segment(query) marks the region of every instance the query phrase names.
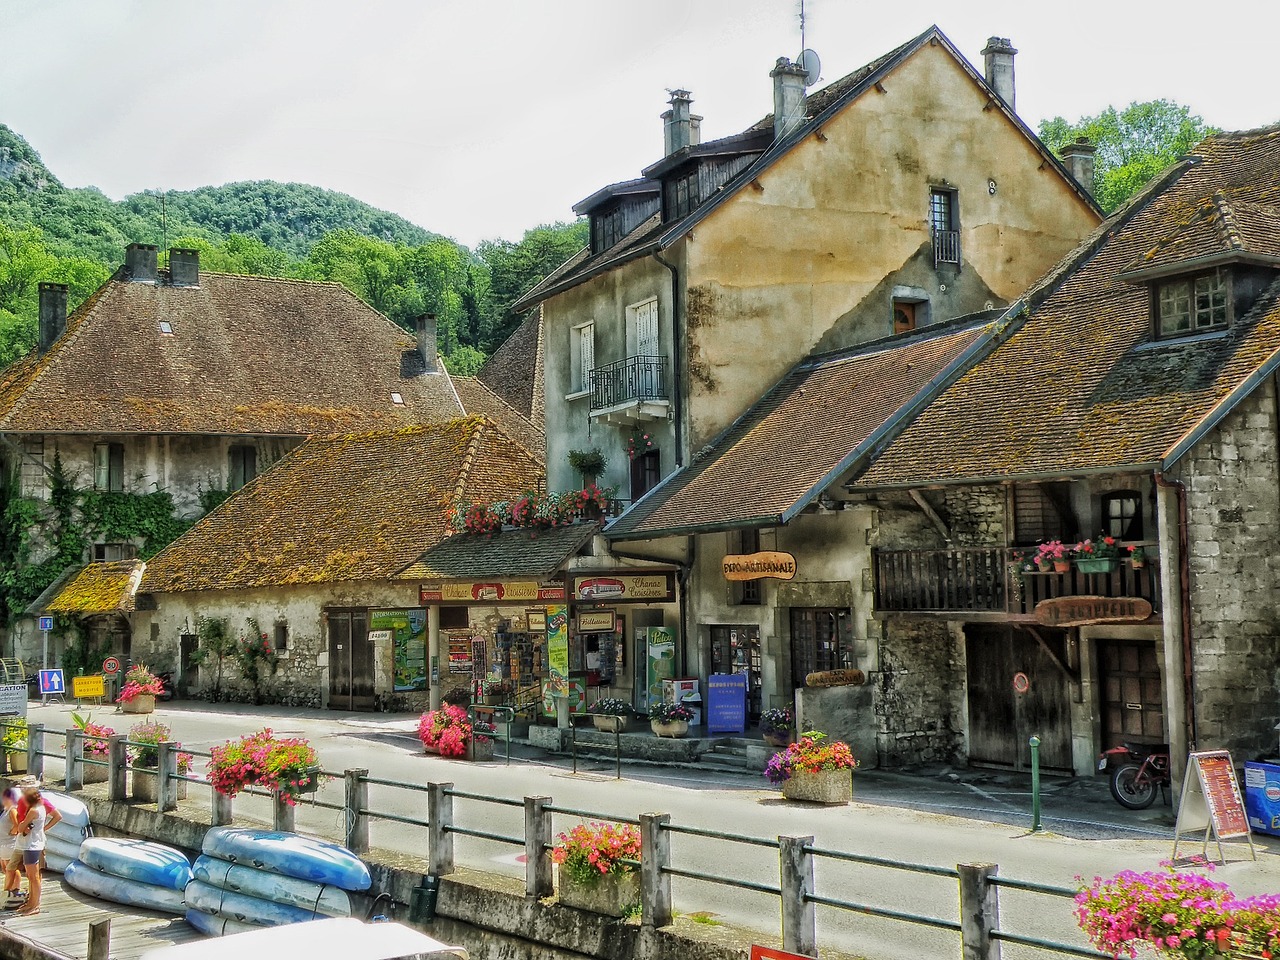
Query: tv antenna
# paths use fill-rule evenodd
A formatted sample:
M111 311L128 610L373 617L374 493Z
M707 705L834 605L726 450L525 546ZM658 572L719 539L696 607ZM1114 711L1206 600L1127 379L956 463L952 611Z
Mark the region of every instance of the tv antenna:
M805 86L813 86L820 77L821 63L817 53L805 45L806 12L805 5L805 0L800 0L799 7L800 36L802 50L795 64L806 71Z

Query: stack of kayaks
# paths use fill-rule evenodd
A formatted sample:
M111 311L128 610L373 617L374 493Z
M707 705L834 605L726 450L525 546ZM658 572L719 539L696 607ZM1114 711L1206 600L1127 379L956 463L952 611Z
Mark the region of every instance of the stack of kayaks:
M369 890L371 879L366 865L342 846L283 832L222 827L208 830L203 841L202 853L193 866L193 879L186 889L187 919L194 928L210 935L234 934L265 926L277 926L320 918L349 916L352 911L348 893Z
M78 861L71 862L64 871L65 881L79 891L101 899L157 911L181 915L185 914L184 891L192 876L190 863L181 851L159 844L135 839L89 838L81 844Z
M49 871L64 872L77 858L82 841L89 835L89 813L84 803L69 795L47 791L42 794L61 814L62 820L46 833L45 865Z

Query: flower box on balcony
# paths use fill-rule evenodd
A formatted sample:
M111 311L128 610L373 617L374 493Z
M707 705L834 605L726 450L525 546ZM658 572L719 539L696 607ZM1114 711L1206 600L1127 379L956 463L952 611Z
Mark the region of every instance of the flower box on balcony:
M1116 558L1097 558L1093 559L1077 559L1075 562L1078 569L1081 573L1097 574L1110 573L1116 569L1118 562Z

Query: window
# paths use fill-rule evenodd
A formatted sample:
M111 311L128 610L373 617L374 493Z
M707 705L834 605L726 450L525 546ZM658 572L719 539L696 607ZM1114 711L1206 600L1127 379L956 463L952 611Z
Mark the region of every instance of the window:
M1015 545L1028 546L1052 540L1075 540L1075 524L1069 508L1069 493L1058 485L1045 484L1019 484L1014 487L1013 500Z
M274 647L276 651L281 652L286 651L288 646L288 625L286 621L277 621L274 625Z
M700 199L699 184L696 165L682 173L667 180L664 186L664 195L666 200L665 219L672 220L685 216L698 206Z
M660 455L658 450L654 449L645 451L631 461L631 498L634 503L659 484L661 479L660 466Z
M599 253L612 247L625 237L625 221L623 209L621 205L607 212L592 217L592 253Z
M840 608L791 608L791 625L792 681L794 687L804 686L807 674L845 668L851 655L852 641L849 610Z
M574 328L572 332L571 346L572 372L571 393L576 394L590 392L592 388L592 372L595 364L594 351L595 344L594 323L587 323Z
M1101 500L1102 528L1107 535L1128 541L1138 541L1143 539L1143 519L1140 495L1135 491L1119 491L1104 495Z
M99 543L93 545L93 561L98 562L111 562L136 559L137 555L137 545L127 542L116 542L112 543Z
M761 597L761 581L756 580L738 582L734 586L734 601L739 604L746 605L758 605L762 602ZM740 530L736 536L736 548L735 552L741 555L749 555L759 552L760 548L759 530L755 528Z
M628 357L660 357L658 302L655 298L627 308L628 321L627 338Z
M173 327L171 322L167 321L159 321L159 329L161 334L167 336L173 336Z
M916 313L917 303L895 300L893 304L893 334L898 334L911 331L916 329Z
M257 473L257 452L255 447L247 445L234 445L229 448L229 468L228 489L233 492L239 490L255 478Z
M1228 303L1228 283L1225 271L1217 270L1210 274L1161 284L1158 289L1158 329L1161 337L1201 332L1227 326L1229 320Z
M124 446L118 443L99 443L94 446L94 489L100 491L119 492L124 490Z
M954 190L942 188L934 188L930 190L929 219L934 248L935 264L944 263L960 264L959 238L956 213L957 195Z
M44 464L44 438L27 438L23 443L23 453L20 463L19 477L21 491L24 496L46 499L48 494L48 484L46 478Z
M467 629L469 625L469 607L449 607L441 606L439 613L439 623L440 629Z

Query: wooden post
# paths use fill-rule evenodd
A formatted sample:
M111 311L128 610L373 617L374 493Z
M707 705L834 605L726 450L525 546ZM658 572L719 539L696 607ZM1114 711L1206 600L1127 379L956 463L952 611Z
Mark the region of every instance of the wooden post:
M642 925L652 927L665 927L671 925L673 917L670 875L663 870L670 864L670 834L664 827L670 822L670 816L666 814L649 813L640 815L641 852L641 887Z
M117 734L108 738L108 757L109 783L108 798L113 801L121 801L126 799L128 767L126 735Z
M109 960L110 954L111 926L111 918L106 918L89 923L88 942L87 960Z
M45 728L44 724L28 724L28 773L40 780L44 780L44 738Z
M222 826L231 825L233 818L233 798L220 792L216 788L212 788L212 805L211 826Z
M77 726L66 729L65 736L65 776L64 783L66 791L75 791L83 788L84 782L84 769L83 760L84 740L82 732Z
M552 841L552 816L544 808L552 802L551 797L524 797L525 821L524 831L525 843L526 895L536 900L550 896L554 892L553 865L547 847Z
M780 841L780 876L783 946L783 950L817 958L815 905L807 897L814 892L813 856L806 848L813 843L813 837L793 837L781 836Z
M170 741L162 741L157 746L157 808L160 813L177 810L177 783L175 779L177 772L177 754L176 745Z
M369 850L370 842L369 820L367 814L369 805L368 794L368 785L363 779L369 774L367 769L344 770L345 789L346 847L354 853L363 854Z
M963 960L1001 960L1001 942L992 938L992 934L999 926L998 887L990 880L999 872L996 864L958 864L957 869L959 877L960 916Z
M454 858L453 835L450 831L453 821L453 797L447 792L453 789L453 783L428 783L429 862L429 874L440 876L452 873L454 869Z
M273 818L273 829L282 832L295 832L295 806L286 802L283 794L276 792L272 796Z

